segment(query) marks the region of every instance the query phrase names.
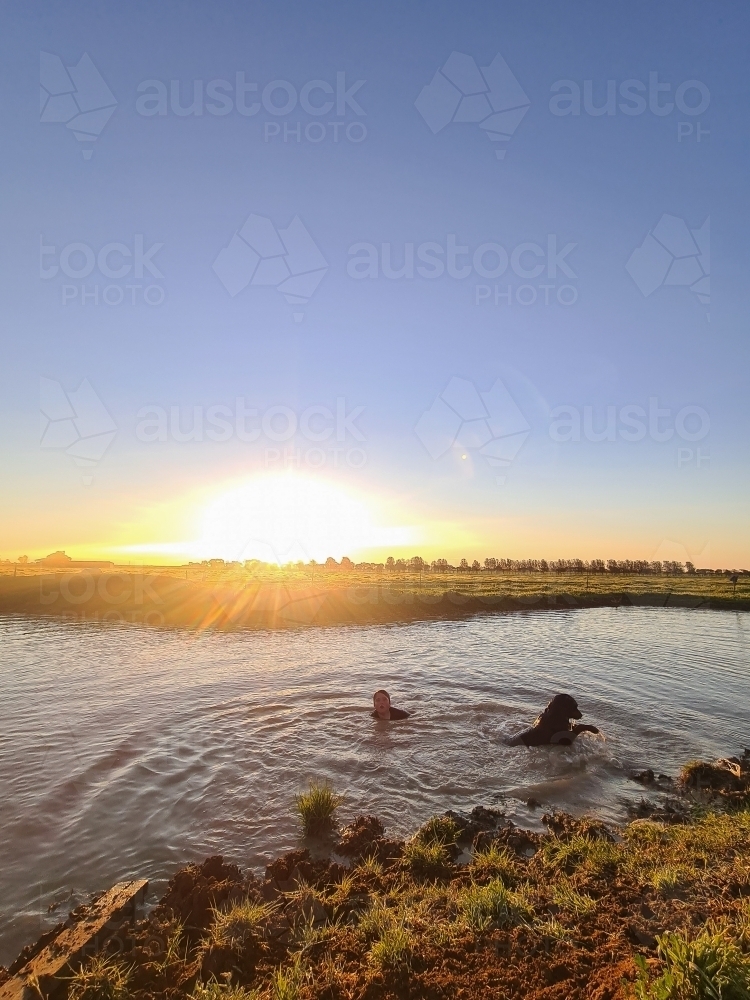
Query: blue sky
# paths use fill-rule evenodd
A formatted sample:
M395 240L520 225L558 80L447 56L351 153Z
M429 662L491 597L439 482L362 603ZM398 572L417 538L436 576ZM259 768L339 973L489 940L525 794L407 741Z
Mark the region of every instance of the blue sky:
M2 554L111 551L116 544L173 545L175 554L191 556L173 513L243 480L281 470L274 440L180 441L143 441L143 408L182 406L186 427L195 407L227 406L235 420L237 396L261 415L278 406L298 417L310 407L363 409L337 457L328 451L321 469L303 460L318 443L299 433L279 448L300 448L303 473L378 504L393 533L340 540L362 556L400 547L435 555L683 557L714 565L748 565L747 126L747 76L742 70L748 15L741 5L663 4L410 4L178 3L174 4L9 3L3 40L1 118L8 152L3 161L1 444L3 452ZM252 214L268 220L278 233L298 216L327 267L307 302L289 302L276 287L249 285L231 296L211 266ZM484 394L500 379L529 429L508 465L491 465L478 424L451 442L452 425L439 424L431 452L414 429L454 378ZM434 133L414 103L436 74L478 94L487 81L478 74L500 54L514 76L527 109L509 137L491 142L478 121L452 121ZM39 121L40 50L74 68L86 53L117 104L95 140L80 141L64 121ZM87 378L117 429L104 454L82 467L56 438L40 439L40 377L71 393ZM469 251L455 263L472 271L467 277L384 277L383 256L398 271L413 245L446 262L450 242ZM710 303L658 271L671 246L685 266L711 273ZM649 408L649 399L670 413L635 442L622 433L622 407ZM112 278L85 260L114 243L104 269L128 268L140 237L156 272ZM549 429L559 406L573 407L581 421L580 441L555 441ZM376 247L377 278L350 276L357 244ZM614 440L591 441L583 428L586 406L599 430L614 406ZM653 232L662 249L635 262L645 294L625 265ZM554 94L580 92L580 114L553 114ZM498 245L513 261L497 279L478 274L473 251L488 244L479 268L501 270ZM710 262L687 244L710 216ZM165 88L164 114L144 114L138 99L157 92ZM198 114L177 114L169 97L172 80L183 110L199 88ZM237 73L247 86L244 109L258 101L257 114L237 111ZM585 106L606 107L608 81L614 81L613 113L590 114ZM489 427L493 440L507 436L506 411ZM85 71L92 105L112 104L93 85Z

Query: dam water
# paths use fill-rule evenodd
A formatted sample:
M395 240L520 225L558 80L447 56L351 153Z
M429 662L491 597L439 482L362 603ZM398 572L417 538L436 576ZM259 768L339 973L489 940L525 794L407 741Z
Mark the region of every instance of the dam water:
M464 621L290 631L192 634L133 625L103 625L0 617L0 963L8 963L22 947L92 893L127 877L149 877L153 900L179 865L217 853L246 867L256 867L301 842L292 799L313 779L328 781L344 796L342 823L363 811L378 814L391 835L406 835L433 813L482 805L504 808L517 823L539 824L525 800L618 821L644 791L627 773L646 766L673 776L689 757L732 755L750 743L750 614L672 609L606 608L487 616ZM527 726L558 690L575 695L587 721L600 727L606 738L581 737L572 748L507 748L502 738ZM406 722L383 724L370 718L372 692L382 686L392 692L393 704L414 713Z

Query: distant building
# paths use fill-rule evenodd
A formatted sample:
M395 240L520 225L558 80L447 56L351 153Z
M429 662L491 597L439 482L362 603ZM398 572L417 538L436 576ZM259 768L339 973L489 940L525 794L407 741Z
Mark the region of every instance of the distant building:
M41 559L36 560L36 564L44 567L55 568L84 569L84 568L105 570L114 568L114 563L110 561L96 560L74 560L61 550L59 550Z
M67 555L64 551L59 550L41 559L35 561L39 564L47 566L69 566L72 562L72 558Z

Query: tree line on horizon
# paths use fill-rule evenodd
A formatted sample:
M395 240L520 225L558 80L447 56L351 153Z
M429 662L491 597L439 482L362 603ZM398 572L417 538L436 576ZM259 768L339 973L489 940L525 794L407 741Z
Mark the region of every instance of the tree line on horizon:
M329 556L323 564L311 560L307 563L300 561L295 564L297 568L320 568L328 572L343 571L370 571L378 573L415 572L449 573L454 572L477 573L553 573L654 575L713 574L748 573L748 570L710 569L696 568L693 563L668 560L602 560L561 559L549 561L542 559L516 559L488 557L484 561L461 559L456 566L441 558L428 561L418 555L407 559L389 556L385 562L355 562L345 555L340 562ZM265 565L261 560L247 560L243 565L249 569ZM208 560L209 565L217 567L224 564L223 560Z
M403 571L462 572L529 573L630 574L653 575L662 574L673 575L690 574L700 572L690 560L684 563L670 560L603 560L561 559L548 561L544 559L517 559L488 557L481 563L476 559L471 562L464 558L456 566L443 559L437 559L429 562L416 555L409 559L395 559L389 556L384 564L363 563L355 564L345 556L339 564L330 557L325 564L326 568L370 568L393 572ZM703 570L710 573L723 571Z

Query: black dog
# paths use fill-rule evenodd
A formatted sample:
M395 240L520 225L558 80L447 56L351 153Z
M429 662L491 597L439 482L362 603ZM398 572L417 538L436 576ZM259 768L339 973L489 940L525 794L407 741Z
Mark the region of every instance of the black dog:
M528 747L552 744L570 746L578 735L583 732L600 733L596 727L588 725L572 725L570 720L583 718L575 699L567 694L557 694L548 704L542 714L538 716L531 728L505 741L509 746L524 745Z

